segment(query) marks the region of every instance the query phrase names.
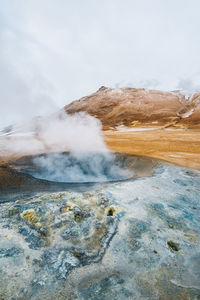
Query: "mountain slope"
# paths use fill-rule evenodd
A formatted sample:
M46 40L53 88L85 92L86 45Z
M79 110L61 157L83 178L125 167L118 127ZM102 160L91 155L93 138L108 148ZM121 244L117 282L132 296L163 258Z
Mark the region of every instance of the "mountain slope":
M160 125L166 125L170 124L174 125L178 123L191 127L200 127L200 93L195 94L188 101L185 96L178 91L170 92L165 92L154 90L150 90L131 88L123 88L118 90L114 90L110 88L101 87L98 91L90 95L82 98L67 105L64 108L67 113L72 114L77 112L84 111L100 119L104 126L117 126L122 124L126 125L130 125L138 122L142 124L151 125L155 124Z

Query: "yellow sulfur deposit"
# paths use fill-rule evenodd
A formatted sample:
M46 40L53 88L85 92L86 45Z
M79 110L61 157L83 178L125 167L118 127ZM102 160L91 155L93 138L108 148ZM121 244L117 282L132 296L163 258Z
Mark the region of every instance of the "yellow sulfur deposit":
M21 213L21 217L26 220L30 223L34 223L36 226L40 224L39 223L40 219L36 216L36 213L34 209L30 209L26 210Z

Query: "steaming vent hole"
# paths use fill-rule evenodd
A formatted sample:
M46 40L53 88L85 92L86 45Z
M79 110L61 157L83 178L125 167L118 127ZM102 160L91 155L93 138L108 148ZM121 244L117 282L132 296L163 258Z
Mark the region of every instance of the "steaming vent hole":
M106 182L126 180L132 178L134 173L133 168L130 168L130 156L119 154L115 154L110 152L94 153L72 153L66 152L64 153L54 153L37 155L30 158L28 163L23 165L21 169L22 172L29 174L36 178L40 179L44 179L49 181L67 183L79 183Z

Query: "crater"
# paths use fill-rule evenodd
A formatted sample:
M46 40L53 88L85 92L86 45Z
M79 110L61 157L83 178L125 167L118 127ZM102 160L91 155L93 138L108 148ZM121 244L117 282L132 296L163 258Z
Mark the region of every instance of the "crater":
M105 152L101 152L77 153L64 152L60 153L50 153L24 157L17 160L13 163L13 167L23 173L33 176L34 178L61 183L98 183L118 181L125 180L129 180L133 178L148 175L152 173L156 164L155 160L150 159L143 157L136 156L117 153Z
M146 177L153 174L156 166L160 165L160 161L146 157L109 152L89 153L75 153L63 152L61 153L45 153L37 155L25 156L6 164L0 166L0 174L1 178L0 185L0 195L4 197L0 201L1 202L5 202L9 199L18 199L20 197L27 197L42 191L55 192L69 190L84 192L90 190L92 186L96 186L97 189L102 184L109 184L120 181L133 180L139 177Z

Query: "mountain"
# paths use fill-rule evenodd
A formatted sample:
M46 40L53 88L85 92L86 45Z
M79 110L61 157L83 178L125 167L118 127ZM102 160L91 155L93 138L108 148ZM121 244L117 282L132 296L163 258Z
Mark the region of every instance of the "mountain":
M84 111L93 116L101 120L102 124L106 127L109 126L109 127L121 125L133 125L137 124L150 126L161 125L184 125L190 128L200 128L200 93L195 93L192 97L188 98L179 91L165 92L155 90L151 90L132 88L113 89L102 86L98 91L88 96L84 97L69 104L64 107L65 111L70 114L76 113L82 111Z

